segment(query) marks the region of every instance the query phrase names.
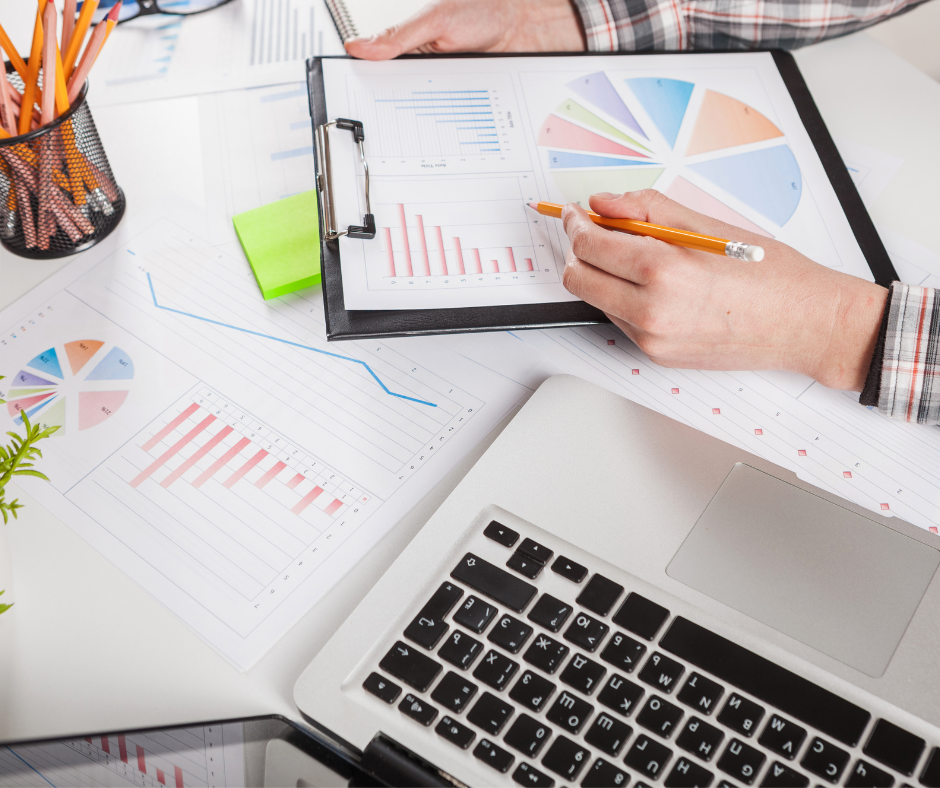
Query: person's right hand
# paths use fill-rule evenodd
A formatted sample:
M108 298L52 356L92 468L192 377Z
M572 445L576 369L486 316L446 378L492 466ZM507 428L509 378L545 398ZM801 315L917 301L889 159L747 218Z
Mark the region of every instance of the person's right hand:
M354 57L370 60L386 60L405 53L501 52L582 51L585 45L580 19L570 0L435 0L409 19L370 38L351 39L345 42L346 51Z

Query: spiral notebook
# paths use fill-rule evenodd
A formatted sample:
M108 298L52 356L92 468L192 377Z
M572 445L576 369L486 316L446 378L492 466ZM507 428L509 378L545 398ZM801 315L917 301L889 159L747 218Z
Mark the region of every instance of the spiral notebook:
M363 0L325 0L340 36L344 42L349 39L370 36L404 20L427 4L427 0Z

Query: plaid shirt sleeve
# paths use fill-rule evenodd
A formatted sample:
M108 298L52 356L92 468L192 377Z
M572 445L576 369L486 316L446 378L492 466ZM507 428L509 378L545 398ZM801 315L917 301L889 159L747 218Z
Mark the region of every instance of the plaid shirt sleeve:
M589 51L696 50L772 48L792 49L854 32L911 9L927 0L572 0L580 15Z
M879 411L888 416L927 425L937 425L940 421L940 290L896 283L892 285L868 381L859 402L868 405L877 405Z

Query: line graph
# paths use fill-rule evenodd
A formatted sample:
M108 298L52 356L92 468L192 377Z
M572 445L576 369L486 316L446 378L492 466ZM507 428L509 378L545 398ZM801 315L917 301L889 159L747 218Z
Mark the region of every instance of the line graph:
M367 363L358 359L334 353L260 332L226 323L162 305L158 302L151 274L147 272L147 279L154 305L157 308L237 331L267 339L344 361L361 365L388 395L401 399L436 408L437 404L391 391Z

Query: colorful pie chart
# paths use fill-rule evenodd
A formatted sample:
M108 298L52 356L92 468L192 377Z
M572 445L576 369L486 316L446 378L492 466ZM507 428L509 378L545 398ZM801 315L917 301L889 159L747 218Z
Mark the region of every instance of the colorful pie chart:
M24 412L32 423L61 427L54 435L62 435L68 430L85 430L103 423L122 406L129 393L129 382L134 378L134 366L130 356L119 347L101 340L81 339L50 347L36 355L11 377L6 406L9 414L18 425L23 423Z
M569 96L559 103L543 122L537 137L548 169L565 200L587 206L589 195L604 191L616 193L655 187L689 208L769 237L793 217L802 195L802 178L797 161L779 128L763 114L738 99L681 79L649 77L618 80L606 72L595 72L566 83Z

